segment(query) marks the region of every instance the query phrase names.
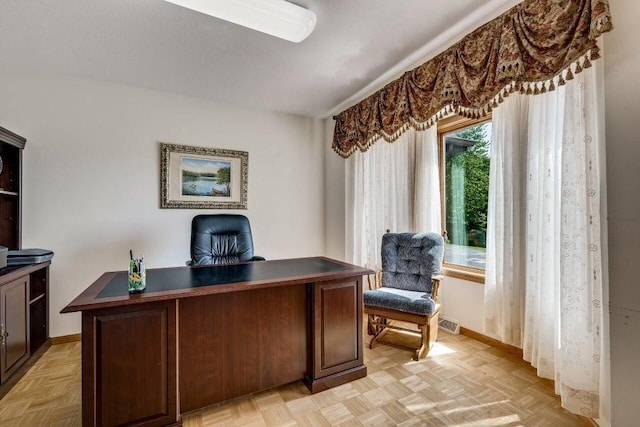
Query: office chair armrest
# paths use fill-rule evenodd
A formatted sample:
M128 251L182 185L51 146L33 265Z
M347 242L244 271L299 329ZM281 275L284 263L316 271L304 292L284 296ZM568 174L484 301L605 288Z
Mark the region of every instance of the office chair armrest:
M436 302L437 302L441 280L445 277L444 276L439 274L437 275L433 275L431 279L432 281L432 292L431 297L435 303Z

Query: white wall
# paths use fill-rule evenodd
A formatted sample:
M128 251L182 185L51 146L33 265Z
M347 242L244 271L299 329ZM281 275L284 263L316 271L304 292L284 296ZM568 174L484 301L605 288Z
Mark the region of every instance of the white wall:
M5 65L0 70L0 125L28 138L24 156L23 247L51 248L55 253L51 269L51 337L80 332L80 316L74 313L62 315L58 312L105 271L124 270L127 265L129 247L144 254L148 267L180 266L189 258L190 221L195 214L221 212L208 210L160 209L159 175L160 159L159 141L249 151L249 180L248 211L233 211L247 215L251 219L256 253L269 259L324 255L323 129L321 121L290 115L258 111L165 93L63 76L46 75L15 69Z
M345 160L332 150L331 146L333 138L335 123L332 118L324 120L324 135L325 139L324 146L325 196L325 232L326 254L330 257L341 260L346 261L345 246L345 224L346 219L345 202L345 169L346 165Z
M606 121L609 253L610 335L611 357L611 425L618 427L637 426L640 418L638 395L640 388L640 371L638 367L640 355L640 274L636 265L640 259L640 200L637 189L640 182L640 125L640 87L637 81L640 74L640 57L637 46L640 35L638 20L640 16L640 3L634 0L609 0L613 16L614 30L605 35L605 107Z
M446 276L443 280L440 290L440 301L442 305L442 315L448 319L458 321L462 327L469 329L488 336L495 337L485 332L483 324L484 308L484 284Z

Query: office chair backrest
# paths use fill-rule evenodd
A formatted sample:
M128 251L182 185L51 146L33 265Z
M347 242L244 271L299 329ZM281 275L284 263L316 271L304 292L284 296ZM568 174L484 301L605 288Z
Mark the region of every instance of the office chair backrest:
M382 286L412 291L432 293L432 275L441 273L444 245L443 237L436 233L431 232L422 234L408 233L386 233L382 239Z
M244 215L222 214L211 214L209 215L199 215L193 218L192 222L191 243L191 255L192 265L227 264L248 261L252 259L254 252L251 230L249 221Z

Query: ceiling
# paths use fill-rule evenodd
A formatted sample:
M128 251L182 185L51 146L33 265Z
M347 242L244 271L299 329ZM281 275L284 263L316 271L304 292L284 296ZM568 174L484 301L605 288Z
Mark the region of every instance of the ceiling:
M164 91L250 107L314 117L325 117L351 105L400 73L449 46L463 35L516 4L515 0L290 0L317 13L317 24L313 33L303 42L296 44L257 32L159 0L0 0L0 61L26 68Z

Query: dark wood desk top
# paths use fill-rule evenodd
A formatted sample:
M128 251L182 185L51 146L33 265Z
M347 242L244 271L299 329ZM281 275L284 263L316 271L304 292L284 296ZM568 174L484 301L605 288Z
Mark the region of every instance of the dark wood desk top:
M333 280L374 273L371 270L323 257L314 257L280 260L262 261L227 265L147 269L147 286L145 292L138 294L128 294L127 271L105 273L60 312L64 313L173 299L286 285L303 284L312 281L320 281Z

